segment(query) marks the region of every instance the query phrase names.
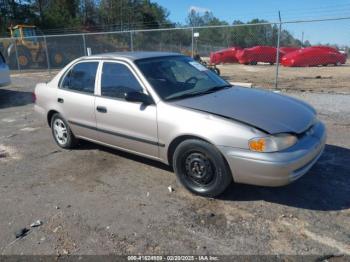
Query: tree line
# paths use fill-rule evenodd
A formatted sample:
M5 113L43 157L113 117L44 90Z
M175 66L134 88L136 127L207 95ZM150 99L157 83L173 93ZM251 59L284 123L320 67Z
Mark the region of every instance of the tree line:
M249 24L261 24L253 26L243 26L244 22L237 20L230 22L221 20L213 15L211 12L199 13L192 9L189 13L185 24L172 23L169 18L169 11L157 3L147 0L0 0L0 36L8 36L7 28L11 25L20 24L34 24L46 34L59 34L81 32L108 31L118 31L142 29L171 28L175 27L190 26L199 27L203 26L236 25L232 27L198 29L200 36L197 44L205 44L211 46L235 46L248 47L256 45L277 45L278 29L277 25L267 24L267 20L256 19L246 22ZM307 40L302 43L287 30L282 30L281 35L281 46L308 46L311 44ZM178 31L173 33L169 40L188 44L191 40L187 32Z
M77 31L125 30L143 28L156 28L172 26L168 18L169 12L161 6L149 0L0 0L0 9L1 13L0 20L0 31L2 35L6 34L6 30L8 26L20 23L31 24L36 24L44 33L61 33Z

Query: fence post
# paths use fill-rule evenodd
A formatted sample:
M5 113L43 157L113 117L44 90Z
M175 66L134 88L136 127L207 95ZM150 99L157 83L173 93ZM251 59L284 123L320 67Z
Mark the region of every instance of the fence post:
M192 48L191 55L192 53L192 59L194 56L194 29L192 26L191 30L191 34Z
M282 25L280 11L278 12L279 16L279 24L278 35L277 42L276 59L276 67L275 84L275 89L279 88L278 87L278 83L279 69L280 51L279 53L280 48L280 44L281 30Z
M130 47L131 51L134 51L133 40L133 31L130 31Z
M82 34L83 44L84 53L85 57L87 54L87 50L86 43L85 34Z
M45 50L46 55L47 63L48 72L51 73L51 70L49 58L48 48L46 38L46 36L44 36Z
M16 57L17 67L18 71L21 71L21 69L18 57L18 51L17 47L16 38L13 38L14 45L15 49L15 53Z

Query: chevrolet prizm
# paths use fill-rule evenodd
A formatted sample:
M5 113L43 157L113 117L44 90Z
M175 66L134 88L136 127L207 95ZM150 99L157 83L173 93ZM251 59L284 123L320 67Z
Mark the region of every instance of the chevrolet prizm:
M147 52L132 52L128 53L112 53L79 58L69 64L49 82L37 84L35 91L36 99L35 109L44 116L52 130L53 139L61 148L71 148L76 145L79 138L126 151L163 162L172 166L180 182L190 191L203 196L216 196L223 192L232 181L239 183L267 186L280 186L285 185L299 178L309 170L320 156L324 148L326 137L325 127L317 118L315 110L308 104L290 97L263 90L233 86L214 73L188 57L173 53Z

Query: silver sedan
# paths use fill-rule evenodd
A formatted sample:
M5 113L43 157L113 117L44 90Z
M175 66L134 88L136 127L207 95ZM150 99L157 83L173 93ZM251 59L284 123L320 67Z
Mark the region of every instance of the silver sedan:
M307 172L322 154L326 139L325 127L317 118L316 112L310 105L290 97L262 90L233 86L205 67L188 57L173 53L147 52L128 52L97 55L80 58L70 63L49 82L37 84L35 92L37 98L35 108L44 118L52 130L54 140L61 148L71 148L77 145L78 138L87 140L160 161L172 166L180 182L190 191L200 195L213 197L222 193L232 182L268 186L280 186L285 185L297 179Z

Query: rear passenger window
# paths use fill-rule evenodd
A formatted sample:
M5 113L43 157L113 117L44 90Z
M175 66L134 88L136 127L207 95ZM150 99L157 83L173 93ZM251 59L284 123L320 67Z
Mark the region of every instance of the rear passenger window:
M81 92L92 94L94 93L95 81L98 64L98 62L81 62L83 63L76 64L68 73L63 80L61 86L62 88Z
M124 98L124 94L129 92L136 91L142 92L142 88L138 81L134 75L129 69L128 67L122 64L118 63L114 63L104 62L101 79L101 95L103 96L115 98Z

